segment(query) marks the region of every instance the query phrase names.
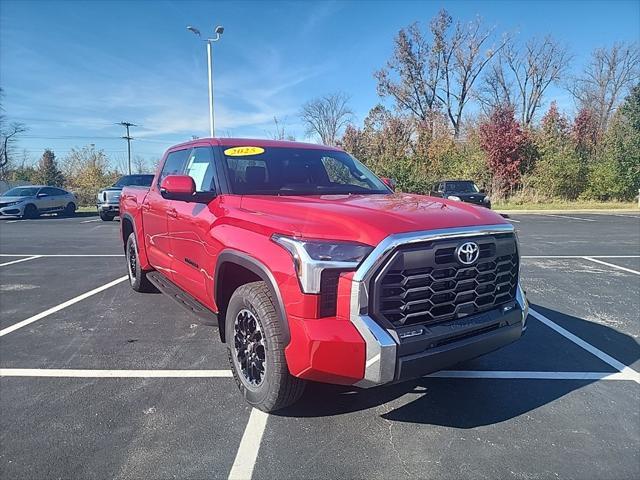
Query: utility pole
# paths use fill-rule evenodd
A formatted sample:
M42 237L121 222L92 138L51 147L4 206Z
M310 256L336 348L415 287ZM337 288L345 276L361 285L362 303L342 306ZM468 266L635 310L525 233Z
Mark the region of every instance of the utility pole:
M131 140L134 138L130 136L130 132L129 128L133 126L137 126L136 124L129 122L122 121L122 122L118 123L126 128L126 136L121 137L127 140L128 156L128 174L131 175Z

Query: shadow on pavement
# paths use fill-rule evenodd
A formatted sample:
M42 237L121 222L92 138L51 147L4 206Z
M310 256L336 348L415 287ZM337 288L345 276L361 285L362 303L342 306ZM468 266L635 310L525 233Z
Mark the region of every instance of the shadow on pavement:
M544 380L420 378L412 381L370 389L358 389L352 387L310 383L300 401L294 405L273 414L288 417L318 417L339 415L377 407L409 394L416 394L416 399L382 415L385 419L403 422L438 425L464 429L493 424L505 421L550 403L595 381L591 380ZM595 343L596 338L606 338L617 348L604 351L628 365L640 357L640 347L634 338L610 327L537 306L532 307L589 343ZM562 342L570 341L549 329L558 343L558 350L562 349ZM558 364L556 371L566 371L562 364ZM534 317L529 317L528 322L537 321ZM592 355L585 350L583 355Z

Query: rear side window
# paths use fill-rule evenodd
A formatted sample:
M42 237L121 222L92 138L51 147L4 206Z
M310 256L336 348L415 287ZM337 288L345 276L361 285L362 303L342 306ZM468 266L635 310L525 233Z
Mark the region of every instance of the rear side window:
M55 188L49 187L44 187L38 192L41 194L45 194L49 196L52 196L61 195L61 191Z
M182 174L184 167L186 161L190 153L190 149L186 149L169 153L166 159L161 172L158 182L160 184L164 178L170 175L178 175Z
M195 147L190 153L183 173L193 178L197 192L207 192L215 190L214 183L214 171L215 167L213 157L212 149L209 147Z

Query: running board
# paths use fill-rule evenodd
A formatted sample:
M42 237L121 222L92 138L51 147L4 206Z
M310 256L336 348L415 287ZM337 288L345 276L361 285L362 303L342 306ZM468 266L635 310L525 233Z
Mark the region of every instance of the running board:
M196 316L202 324L212 326L218 326L218 319L217 314L213 312L189 294L176 285L164 275L156 271L146 273L147 279L159 290L163 293L168 296L181 306Z

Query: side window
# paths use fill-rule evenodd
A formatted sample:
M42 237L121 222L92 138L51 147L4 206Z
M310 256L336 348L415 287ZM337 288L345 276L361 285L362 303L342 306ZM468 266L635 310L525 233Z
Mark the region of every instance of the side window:
M371 188L366 182L355 177L349 169L349 167L342 162L332 157L323 157L321 160L330 182L342 185L353 185Z
M53 196L58 195L57 190L57 189L49 187L45 187L41 189L40 188L39 194L44 194L48 196Z
M54 195L62 196L67 194L67 192L61 189L57 188L53 188L54 192L55 192Z
M181 150L169 153L166 159L159 177L158 184L160 184L164 178L170 175L177 175L182 174L185 163L190 151L189 148L185 150Z
M437 191L440 192L444 192L444 188L445 184L444 183L440 183L438 186L438 187Z
M212 149L209 147L196 147L190 153L183 173L193 178L197 192L204 192L215 191L214 175L215 167Z

